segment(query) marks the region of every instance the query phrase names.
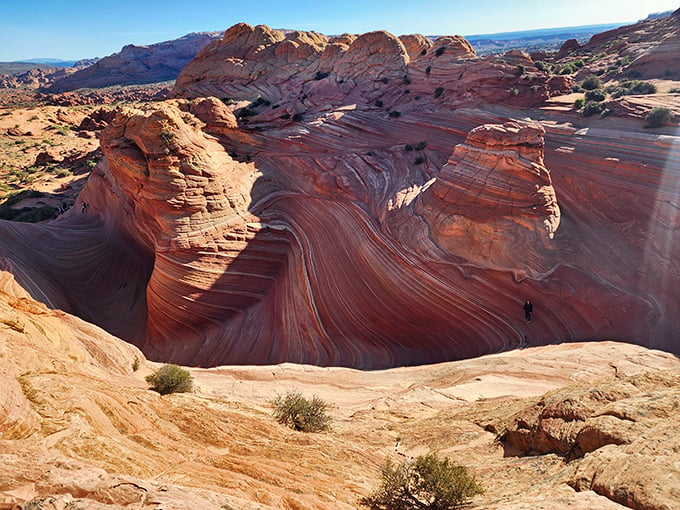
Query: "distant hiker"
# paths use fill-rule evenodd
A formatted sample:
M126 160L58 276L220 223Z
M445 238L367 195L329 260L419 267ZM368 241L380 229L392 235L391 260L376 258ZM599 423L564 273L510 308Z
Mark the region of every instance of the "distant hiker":
M533 309L533 305L531 301L527 299L523 306L523 307L525 314L525 320L527 323L531 322L531 316Z
M85 202L83 202L81 210L82 213L85 214L87 209L88 209L89 205L89 203Z

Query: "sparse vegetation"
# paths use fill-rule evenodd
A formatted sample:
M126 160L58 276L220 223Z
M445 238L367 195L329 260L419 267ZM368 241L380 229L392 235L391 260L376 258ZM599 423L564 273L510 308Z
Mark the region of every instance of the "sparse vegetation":
M646 123L644 127L653 128L657 128L662 127L668 125L672 121L674 116L672 111L668 108L662 107L655 107L649 112L645 118Z
M332 421L330 417L326 412L326 403L316 395L310 400L304 398L300 392L296 390L291 390L283 396L278 396L271 402L275 419L281 424L288 426L297 431L306 432L320 432L328 430Z
M601 88L602 86L601 80L596 75L590 75L580 83L584 90L592 90Z
M135 372L139 369L140 365L139 357L138 359L136 356L132 364L132 368L133 372Z
M605 88L605 91L610 94L615 98L625 95L640 95L653 94L657 93L658 89L654 83L646 81L624 79L617 85L611 85Z
M411 460L406 460L395 466L389 460L382 471L381 485L372 495L361 502L374 510L452 510L462 508L473 496L483 493L483 489L465 467L455 464L448 457L440 458L434 452Z
M594 89L585 91L585 101L595 101L600 102L606 100L606 95L602 89Z
M166 144L170 144L173 139L175 138L175 134L172 132L166 130L162 130L161 132L160 130L159 136Z
M163 395L173 393L190 392L193 388L193 378L189 372L176 365L170 364L166 364L152 374L146 376L145 381L152 385L151 389Z
M588 117L596 114L600 114L605 111L605 106L603 102L595 101L587 101L583 107L583 116Z
M444 88L442 87L437 87L434 91L434 98L439 98L442 94L444 92Z

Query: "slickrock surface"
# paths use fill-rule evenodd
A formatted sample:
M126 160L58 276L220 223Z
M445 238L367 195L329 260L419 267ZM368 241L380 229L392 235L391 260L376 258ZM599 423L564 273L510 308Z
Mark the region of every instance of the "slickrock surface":
M185 65L207 44L212 40L221 36L221 33L204 32L189 34L178 39L144 46L129 45L124 47L120 52L104 57L93 64L62 77L51 80L45 90L51 93L57 93L82 88L97 88L115 85L142 84L174 80Z
M291 362L373 368L461 359L526 345L608 338L678 352L678 235L678 137L673 127L653 132L642 129L642 121L594 120L544 111L542 123L525 118L533 111L517 107L550 95L549 76L533 68L520 77L512 65L477 58L462 38L445 37L428 46L416 36L400 39L385 32L330 38L314 33L291 33L240 24L206 47L179 77L175 93L191 97L212 93L219 97L170 100L122 111L100 137L105 157L94 170L75 207L52 223L27 226L0 222L0 257L28 293L52 307L72 312L136 344L152 359L204 366L232 363L263 364ZM526 298L534 302L534 320L526 325L521 307Z
M680 503L676 488L680 480L673 428L679 416L676 403L680 361L672 355L614 342L565 344L520 350L459 362L375 371L286 364L266 367L238 366L192 369L196 393L162 396L148 389L142 378L156 368L136 348L79 319L31 300L6 270L0 278L0 508L80 508L84 510L223 508L280 509L352 509L376 487L386 458L396 461L433 450L469 467L487 491L472 502L471 509L574 509L676 508ZM269 401L291 389L298 389L306 396L319 395L327 404L334 426L328 433L297 433L274 422ZM542 455L524 456L509 442L500 442L498 437L520 422L535 433L565 438L580 426L577 447L590 453L561 456L549 448Z
M599 70L610 72L609 66L625 58L625 65L619 70L615 64L616 73L625 76L646 78L680 79L680 8L669 16L662 18L643 20L635 24L622 27L594 35L584 46L565 45L558 54L558 58L581 55L585 52L601 56L591 65L586 65L581 74L591 73Z

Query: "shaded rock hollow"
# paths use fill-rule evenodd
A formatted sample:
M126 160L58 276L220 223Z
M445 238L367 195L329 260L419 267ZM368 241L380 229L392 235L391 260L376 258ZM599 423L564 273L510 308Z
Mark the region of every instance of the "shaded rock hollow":
M479 59L461 38L443 38L430 45L417 37L400 39L384 32L332 38L312 33L289 33L239 24L205 48L178 78L175 93L181 98L122 112L101 138L105 159L93 172L76 208L50 224L19 226L1 222L3 263L29 292L50 305L72 311L139 345L150 358L193 364L298 362L371 368L464 358L523 345L586 339L613 338L677 351L677 269L671 260L677 251L674 138L611 130L580 131L563 124L509 121L556 92L554 79L532 68L526 78L517 76L516 66L494 59ZM525 326L520 306L527 297L535 302L535 321ZM40 238L40 253L29 249Z

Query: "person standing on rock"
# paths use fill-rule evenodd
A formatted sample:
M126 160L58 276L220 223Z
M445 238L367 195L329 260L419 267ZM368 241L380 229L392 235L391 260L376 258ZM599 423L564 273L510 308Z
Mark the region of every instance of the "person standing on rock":
M525 319L526 323L530 323L531 321L531 315L533 311L533 305L531 301L527 299L523 306L523 307L525 314Z

